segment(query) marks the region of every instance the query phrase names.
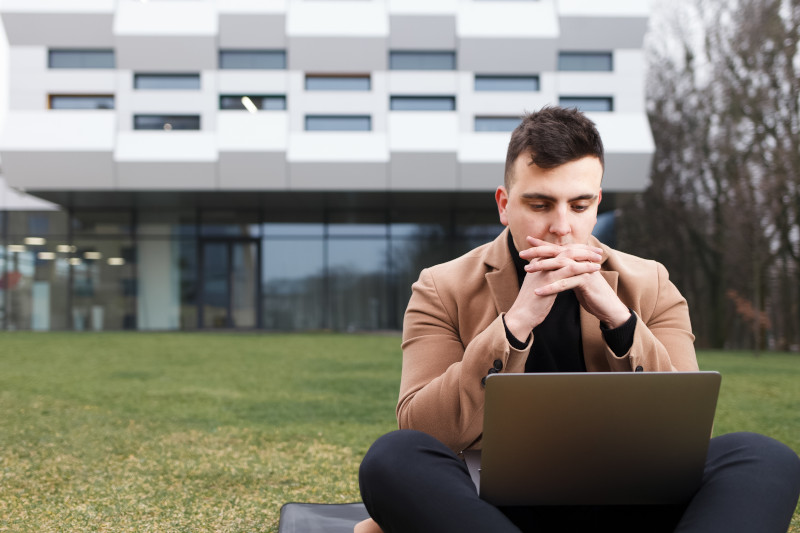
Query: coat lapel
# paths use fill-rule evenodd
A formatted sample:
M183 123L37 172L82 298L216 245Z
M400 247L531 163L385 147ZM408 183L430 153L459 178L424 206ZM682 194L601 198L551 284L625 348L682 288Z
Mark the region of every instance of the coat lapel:
M584 360L588 371L609 371L610 369L605 354L605 343L602 337L599 319L589 313L582 307L580 307L580 318L582 342L584 355ZM618 272L614 271L600 271L600 273L612 289L616 292L618 284Z
M483 258L488 270L485 276L486 281L492 295L495 305L498 314L508 311L513 304L519 292L519 284L515 267L508 248L507 239L508 230L507 228L490 244Z

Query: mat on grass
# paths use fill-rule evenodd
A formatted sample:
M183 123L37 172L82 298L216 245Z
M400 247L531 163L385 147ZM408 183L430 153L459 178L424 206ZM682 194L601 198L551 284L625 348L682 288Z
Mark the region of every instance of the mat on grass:
M288 503L281 506L278 533L352 533L355 524L369 517L363 503L336 504Z

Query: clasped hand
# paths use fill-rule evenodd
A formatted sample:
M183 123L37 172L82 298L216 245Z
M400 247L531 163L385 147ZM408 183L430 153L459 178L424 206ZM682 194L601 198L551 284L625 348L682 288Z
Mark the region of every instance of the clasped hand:
M527 273L516 301L505 317L506 328L518 339L524 339L532 329L542 322L549 312L558 293L573 289L581 306L609 327L619 327L630 318L630 311L619 299L600 273L600 264L602 260L602 249L585 244L558 245L528 236L527 240L531 247L520 252L520 257L530 262L525 268Z

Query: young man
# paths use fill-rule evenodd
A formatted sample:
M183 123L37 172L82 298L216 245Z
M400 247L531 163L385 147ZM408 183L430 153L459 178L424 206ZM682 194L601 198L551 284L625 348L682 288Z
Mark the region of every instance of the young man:
M578 111L551 107L526 116L512 135L506 160L505 181L495 194L500 220L507 228L497 239L451 262L423 270L413 289L404 320L402 373L397 416L401 430L382 437L371 447L360 468L362 498L373 519L387 532L462 531L577 531L605 525L617 531L785 532L800 492L800 460L791 449L775 441L755 434L734 434L711 439L702 487L687 506L541 507L497 508L479 499L459 452L481 447L484 376L497 372L666 371L698 370L687 306L662 265L612 250L591 236L602 196L603 144L593 123Z

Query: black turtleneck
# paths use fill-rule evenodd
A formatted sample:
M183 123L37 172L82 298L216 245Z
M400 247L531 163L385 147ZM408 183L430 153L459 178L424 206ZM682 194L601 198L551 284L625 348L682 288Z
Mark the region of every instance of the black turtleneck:
M525 367L525 372L585 372L586 368L583 355L580 319L580 305L573 291L569 290L558 294L550 311L544 321L533 329L533 343ZM614 353L621 357L631 348L637 317L631 312L631 319L617 329L602 329L603 337ZM508 236L508 246L515 265L520 288L526 274L524 267L527 263L520 257L509 231ZM506 327L506 336L514 348L521 349L526 345L514 337Z

